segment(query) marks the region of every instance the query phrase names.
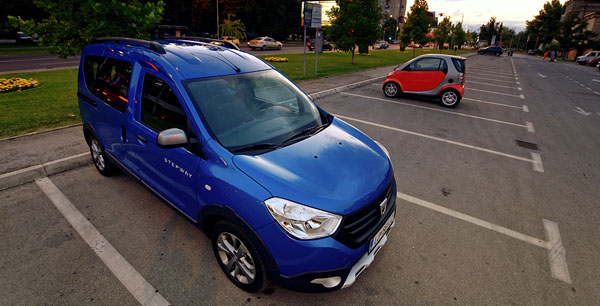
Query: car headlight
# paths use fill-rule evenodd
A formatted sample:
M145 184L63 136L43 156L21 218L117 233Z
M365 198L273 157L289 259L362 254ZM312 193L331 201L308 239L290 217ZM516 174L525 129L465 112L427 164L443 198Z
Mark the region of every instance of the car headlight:
M374 141L384 152L390 161L391 161L391 157L388 151L382 144L375 140Z
M264 201L269 212L282 228L294 237L304 240L320 238L332 235L338 228L342 220L342 216L320 210L303 205L281 198L274 197Z
M390 76L394 74L394 71L390 72L386 75L389 76Z

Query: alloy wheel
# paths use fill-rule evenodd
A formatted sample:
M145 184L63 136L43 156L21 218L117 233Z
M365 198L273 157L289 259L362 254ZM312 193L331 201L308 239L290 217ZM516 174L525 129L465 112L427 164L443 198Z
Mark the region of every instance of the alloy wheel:
M256 273L256 269L254 261L249 251L242 241L236 236L228 232L223 232L218 237L217 243L219 259L227 271L234 279L243 284L250 284L255 281Z

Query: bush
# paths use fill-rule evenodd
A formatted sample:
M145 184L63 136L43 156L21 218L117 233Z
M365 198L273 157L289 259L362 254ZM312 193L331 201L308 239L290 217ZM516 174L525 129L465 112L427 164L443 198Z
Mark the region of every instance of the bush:
M39 82L31 78L29 79L25 79L16 77L14 78L10 78L8 79L4 78L0 78L0 93L4 93L8 92L17 91L19 92L26 89L37 87L39 87Z

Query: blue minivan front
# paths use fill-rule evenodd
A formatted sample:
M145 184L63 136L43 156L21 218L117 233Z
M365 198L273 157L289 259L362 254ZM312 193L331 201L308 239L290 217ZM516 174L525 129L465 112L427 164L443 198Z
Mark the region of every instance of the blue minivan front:
M217 263L236 286L250 292L260 291L270 280L289 289L311 292L331 291L352 285L360 273L369 266L386 241L395 219L396 186L389 154L384 147L347 123L323 110L293 83L267 63L247 53L209 44L180 40L148 41L125 38L103 38L83 49L79 71L78 94L84 132L94 164L100 173L109 176L121 168L198 225L210 238Z

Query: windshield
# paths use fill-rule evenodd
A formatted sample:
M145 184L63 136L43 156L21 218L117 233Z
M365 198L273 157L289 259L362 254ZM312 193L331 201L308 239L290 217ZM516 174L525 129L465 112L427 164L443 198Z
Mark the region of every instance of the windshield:
M209 130L219 143L232 152L245 152L261 150L272 150L290 143L296 135L305 135L307 129L316 129L326 124L327 119L309 99L306 95L296 88L290 81L274 70L267 70L258 72L187 81L185 85L194 103L196 108L203 118Z

